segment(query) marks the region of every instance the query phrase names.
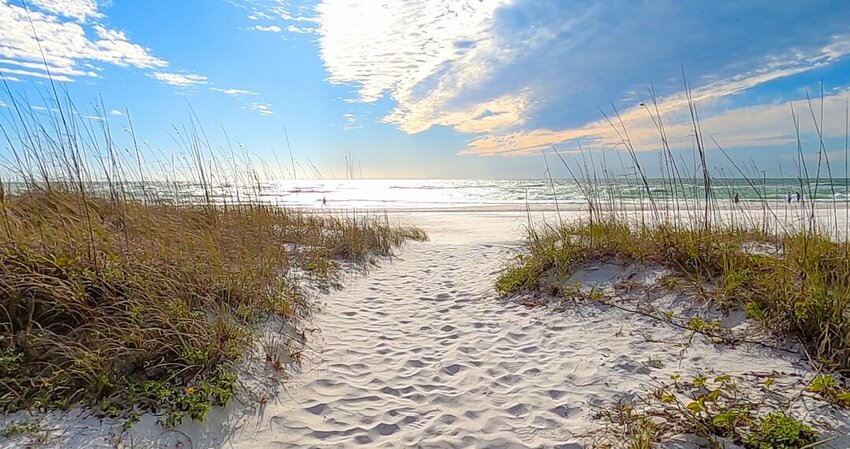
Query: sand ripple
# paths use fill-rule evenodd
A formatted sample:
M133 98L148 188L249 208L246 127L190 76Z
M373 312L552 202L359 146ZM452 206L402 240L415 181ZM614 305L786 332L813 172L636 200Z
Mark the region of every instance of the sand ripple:
M426 243L408 246L401 257L342 291L330 294L316 320L324 341L316 342L319 362L298 376L287 389L291 397L266 410L267 425L249 438L240 438L239 445L277 447L520 447L548 445L553 441L570 439L571 433L565 424L572 406L558 401L564 392L550 387L564 384L565 348L553 339L546 345L547 328L542 315L510 302L492 301L493 274L513 249L515 245L443 245Z

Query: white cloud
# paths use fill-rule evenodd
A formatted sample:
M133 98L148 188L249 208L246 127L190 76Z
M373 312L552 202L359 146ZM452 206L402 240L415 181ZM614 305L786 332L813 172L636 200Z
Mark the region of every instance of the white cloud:
M250 28L257 31L278 33L282 31L281 27L274 25L264 26L258 25Z
M226 94L227 95L234 96L257 95L257 93L252 91L247 90L230 88L231 89L226 89L214 87L211 87L210 90Z
M302 34L307 34L315 32L314 28L305 27L301 27L291 24L287 26L287 31L291 33Z
M799 14L800 7L789 5L770 12L771 26L755 34L748 26L731 26L718 36L712 22L742 11L729 5L696 7L687 14L659 3L636 8L603 5L587 7L553 1L532 2L453 0L413 0L402 2L374 2L366 0L324 0L316 7L320 50L331 83L355 87L359 102L373 103L387 97L396 105L381 120L412 134L440 125L459 132L476 134L462 154L493 155L520 155L579 138L612 147L621 144L608 122L592 112L612 99L620 98L621 117L638 149L658 149L657 131L646 109L638 105L644 83L663 73L659 106L672 144L689 148L691 142L687 100L676 80L665 79L682 65L695 71L693 96L701 108L703 131L736 146L762 146L788 141L787 103L769 103L780 99L774 90L765 97L742 95L753 88L825 67L850 54L849 28L835 17L818 18L819 30L793 39L780 24ZM762 114L766 120L755 118L738 133L732 129L751 114ZM679 18L675 27L647 28L646 23L667 23ZM739 107L756 102L764 106ZM621 24L611 29L612 20Z
M278 20L300 22L312 21L316 20L312 16L312 5L307 3L300 5L294 5L292 1L288 0L223 0L226 2L248 12L247 18L254 21L263 20L271 21Z
M475 88L492 75L490 62L506 57L495 44L495 34L491 27L495 11L511 0L500 0L489 2L459 2L452 0L433 1L379 2L360 0L325 0L317 7L321 55L329 73L329 82L336 84L356 84L362 102L375 102L387 94L398 104L382 121L397 125L407 133L417 133L436 125L445 125L468 131L492 131L500 129L522 116L529 103L525 92L491 98L474 96Z
M259 11L251 14L247 17L251 20L260 20L262 19L269 20L273 18L274 17L264 12Z
M76 77L84 76L91 77L97 76L96 71L84 68L99 63L146 69L166 67L167 63L151 54L149 50L131 41L123 31L115 30L89 21L103 17L97 10L97 3L92 0L37 0L33 2L34 8L28 12L25 8L11 4L6 0L0 1L0 70L25 76L46 77L48 72L58 81L71 81Z
M250 109L257 111L260 115L267 116L274 114L271 108L271 104L263 103L258 103L252 102L250 105Z
M700 120L700 126L705 141L712 149L711 138L727 148L760 147L794 143L796 138L791 110L792 104L801 121L802 132L811 134L816 131L811 124L809 106L806 100L797 100L792 102L774 103L734 108L721 111ZM607 121L601 120L581 127L562 130L537 129L497 135L490 135L474 139L462 153L483 156L521 156L538 153L542 149L580 139L592 143L609 147L621 146L620 138ZM657 150L661 148L660 135L647 110L641 107L640 110L630 110L620 115L628 132L628 139L637 151ZM823 130L825 137L843 136L845 131L845 108L850 97L844 93L824 96L824 122ZM693 134L692 122L679 119L667 121L683 111L675 110L668 116L662 115L664 130L671 148L675 149L692 148ZM817 114L820 104L818 99L812 100ZM616 125L620 127L616 117L612 117Z
M41 10L66 17L72 18L80 22L84 22L89 18L100 18L103 16L98 10L98 6L96 0L30 0L30 3Z
M125 114L121 111L116 109L112 109L110 112L110 115L117 116L124 116Z
M451 107L448 101L434 101L422 102L415 107L407 108L396 108L390 114L383 118L383 122L399 124L403 130L414 133L422 131L434 125L442 125L451 127L460 132L473 133L489 132L524 124L526 120L525 113L529 107L529 99L527 93L520 93L515 95L507 95L490 100L464 105L458 108Z
M194 85L205 84L207 83L207 77L202 75L193 74L158 72L154 72L151 76L156 79L171 85L181 87L186 87Z
M341 115L345 121L345 123L342 127L342 129L347 130L357 129L358 121L356 115L352 113L345 113Z
M0 67L0 72L2 72L4 76L9 74L41 78L45 79L50 78L55 81L62 82L71 82L74 80L68 76L60 75L49 75L45 72L15 69ZM8 77L5 79L9 79Z

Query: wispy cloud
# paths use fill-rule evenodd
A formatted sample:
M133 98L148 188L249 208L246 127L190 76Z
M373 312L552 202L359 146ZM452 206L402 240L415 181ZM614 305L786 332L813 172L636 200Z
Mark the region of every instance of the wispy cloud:
M240 96L257 95L257 93L249 90L237 89L233 88L227 89L212 87L209 89L212 91L223 93L227 95L234 96Z
M258 11L248 15L249 20L268 20L273 18L274 17L264 12Z
M98 73L85 67L89 65L100 63L144 69L153 69L167 66L167 62L152 55L150 50L131 41L123 31L112 29L94 21L103 17L95 0L36 0L31 2L32 7L29 11L22 6L13 4L8 0L0 0L0 71L25 76L46 78L48 71L58 81L71 81L78 76L96 77Z
M352 113L345 113L342 115L345 122L341 129L347 130L351 130L359 128L358 125L358 121L356 115Z
M150 75L158 80L174 86L183 87L189 87L189 86L206 84L208 80L206 76L194 74L181 73L155 72Z
M286 27L288 32L292 33L301 34L306 34L313 33L317 30L315 28L305 27L301 27L291 24Z
M79 22L84 22L89 18L102 18L103 16L98 10L98 6L96 0L31 0L30 3L38 8L51 13L75 19Z
M122 116L126 115L121 111L116 109L113 109L110 111L110 115L117 116Z
M252 102L249 107L251 109L257 112L263 116L269 116L273 114L271 107L273 105L266 103L260 103Z
M315 27L301 25L307 23L313 24L317 22L314 9L311 4L296 5L286 0L224 0L233 5L250 11L247 17L253 21L260 21L273 22L269 25L259 25L248 28L253 30L279 33L283 31L294 34L306 34L315 32Z
M257 31L267 32L278 33L282 31L282 28L276 25L269 25L267 26L257 25L250 28Z

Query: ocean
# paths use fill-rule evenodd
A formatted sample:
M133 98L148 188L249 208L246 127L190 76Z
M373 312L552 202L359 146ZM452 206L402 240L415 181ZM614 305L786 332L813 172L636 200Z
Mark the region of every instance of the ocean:
M701 180L677 182L675 190L664 180L649 179L649 194L646 188L633 182L598 182L592 192L571 180L553 180L554 191L548 180L540 179L515 180L434 179L358 179L354 180L293 180L260 182L247 190L242 187L243 195L249 194L252 200L291 207L314 208L328 207L350 209L441 209L487 207L500 207L510 209L522 209L527 204L531 206L554 204L555 197L563 207L585 207L588 196L595 196L604 203L613 199L616 204L647 203L650 193L656 202L672 201L676 198L704 198L704 190ZM752 181L725 178L712 180L712 196L719 201L732 200L737 192L740 202L784 202L789 194L796 202L796 193L800 191L803 201L813 198L819 202L846 202L848 198L848 183L845 178L807 183L794 179L769 178ZM234 199L236 189L229 186L219 186L211 190L213 200ZM204 191L197 185L185 184L180 187L181 195L202 196Z

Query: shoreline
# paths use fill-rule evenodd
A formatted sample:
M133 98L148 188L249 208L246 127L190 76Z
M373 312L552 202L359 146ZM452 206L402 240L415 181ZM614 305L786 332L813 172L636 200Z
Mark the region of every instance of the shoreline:
M361 208L351 207L305 207L281 203L276 205L283 208L302 210L306 212L319 212L350 213L354 211L358 212L382 214L387 213L464 213L487 212L556 212L559 208L561 212L588 212L587 203L559 203L556 207L555 203L530 203L527 208L525 204L464 205L452 206L417 207L365 207ZM765 205L775 212L802 212L811 211L812 203L761 202L751 201L735 204L730 201L728 204L722 203L713 204L713 209L719 211L762 211ZM650 204L626 204L626 207L602 208L601 212L642 212L650 213L651 209ZM850 208L850 203L836 202L815 202L815 211L831 211L835 209L843 212ZM661 212L665 211L676 212L676 203L659 203L656 208ZM695 207L691 202L686 208L683 202L679 208L684 212L689 210L695 213L702 212L702 203Z

